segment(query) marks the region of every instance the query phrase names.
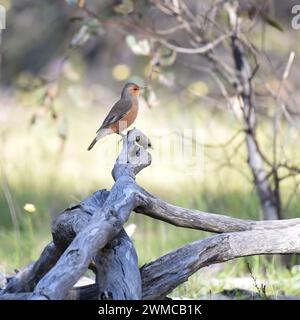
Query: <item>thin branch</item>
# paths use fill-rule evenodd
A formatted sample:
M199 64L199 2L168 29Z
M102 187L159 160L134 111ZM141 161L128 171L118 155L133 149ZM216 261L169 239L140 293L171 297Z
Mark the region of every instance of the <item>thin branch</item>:
M188 54L203 54L208 52L215 48L218 45L229 38L232 34L232 32L230 32L223 35L211 42L206 44L201 47L195 48L187 48L178 46L167 41L163 39L158 39L158 41L170 49L174 50L176 52Z
M161 30L155 29L155 33L159 35L169 35L179 30L181 30L185 28L186 27L182 24L178 24L180 25L176 25L173 27L171 27L167 29Z
M217 233L232 232L247 231L245 230L278 229L298 225L300 222L300 218L283 220L265 221L261 221L243 220L222 215L179 207L168 203L154 196L142 189L141 190L140 196L142 201L142 205L134 209L135 212L142 213L155 219L161 220L177 226L194 229Z

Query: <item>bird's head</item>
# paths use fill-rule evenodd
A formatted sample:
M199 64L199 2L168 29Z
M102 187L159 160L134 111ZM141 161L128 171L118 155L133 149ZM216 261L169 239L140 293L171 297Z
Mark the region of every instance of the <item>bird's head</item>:
M140 86L134 83L127 83L124 87L122 91L122 98L128 98L139 97L140 93L140 91L145 87L140 87Z

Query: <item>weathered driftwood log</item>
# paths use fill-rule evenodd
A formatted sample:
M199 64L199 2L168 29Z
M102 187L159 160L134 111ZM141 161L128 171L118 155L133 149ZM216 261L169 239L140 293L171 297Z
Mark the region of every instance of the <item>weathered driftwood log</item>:
M163 298L175 288L186 280L194 273L201 268L213 264L223 262L237 258L246 256L268 254L295 253L300 253L300 224L294 226L269 230L255 230L231 233L225 233L194 242L170 253L142 267L141 271L142 277L143 299L159 299Z
M300 219L295 219L268 221L250 221L233 218L217 214L213 214L205 212L178 207L167 203L149 194L137 186L135 186L136 192L140 192L140 195L143 199L143 206L136 208L135 211L143 213L153 218L165 221L178 226L220 233L251 230L268 230L285 228L291 226L296 226L300 224ZM68 245L73 239L76 234L83 226L89 222L93 212L101 207L109 192L101 189L85 200L79 205L68 209L55 220L52 227L53 238L56 239L59 246L65 243ZM29 266L17 274L8 284L3 293L16 292L26 292L30 291L34 288L34 284L40 279L38 266L44 268L44 274L51 268L58 258L59 255L54 250L53 243L50 243L45 249L37 263L35 268L32 268L34 264ZM51 259L54 253L55 260Z
M52 228L53 241L59 252L65 250L55 267L38 283L33 292L32 299L60 299L66 296L73 285L86 270L89 263L96 258L96 268L102 271L97 272L97 281L102 284L98 286L100 298L116 298L136 299L141 297L141 282L135 249L131 241L122 229L131 212L140 203L130 187L134 182L136 174L151 163L151 156L146 150L150 143L147 137L138 130L133 130L127 135L120 155L117 160L112 173L116 182L110 193L104 190L98 192L78 205L68 209L53 223ZM10 283L19 282L17 278L22 278L22 283L26 283L30 280L28 274L32 274L37 270L31 265L12 279ZM108 273L108 268L113 274L113 268L123 270L123 273L115 272L114 277L110 276L110 280L102 278L101 274ZM12 291L5 290L1 293L26 291L30 291L31 285L16 291L11 284ZM108 290L114 288L115 292ZM40 258L36 264L40 263Z
M28 292L32 291L35 286L42 277L52 268L59 258L62 251L57 248L53 242L51 242L46 246L41 255L39 259L34 263L32 263L25 268L18 272L17 275L8 279L8 282L5 288L2 292L3 294L7 293L11 293Z
M52 224L51 229L53 240L57 248L59 248L63 251L67 248L77 234L87 226L95 212L101 210L110 192L106 190L99 190L75 206L68 208L64 211L57 217L53 220Z
M3 300L29 300L31 298L32 294L29 292L20 292L18 293L1 293L0 296L0 301Z
M201 268L209 265L226 261L241 257L260 254L300 253L300 224L293 226L275 229L257 230L223 234L196 241L181 248L171 252L153 262L147 264L141 268L142 284L142 299L162 299L176 287L187 280L191 275ZM89 299L93 297L92 286L89 289Z
M273 230L291 227L299 225L300 219L294 219L278 221L248 221L215 214L211 214L204 212L182 208L169 204L161 200L156 198L137 186L136 187L136 192L143 200L143 206L135 209L136 212L143 212L154 218L167 221L173 224L202 230L218 232L229 232L253 230L260 230L265 232L269 230ZM183 248L176 251L175 255L182 264L178 273L178 277L170 279L167 275L156 277L155 265L158 263L160 270L171 270L168 264L173 262L171 257L170 263L166 258L166 265L164 265L162 258L156 262L150 263L147 267L143 267L141 271L143 284L143 299L158 299L164 297L182 282L186 281L195 271L204 266L204 263L200 264L195 268L184 268L183 265L189 265L182 253L184 252ZM69 226L80 219L80 215L75 219L63 219L65 223ZM161 292L157 290L157 286L161 286L165 291ZM214 261L210 259L210 264L221 262L218 260ZM197 252L194 252L194 258L197 257ZM179 277L180 273L185 274L185 276ZM243 253L237 257L248 255ZM100 203L95 200L90 203ZM60 234L64 234L63 230L60 230ZM259 254L268 254L268 252L263 252ZM291 248L295 253L296 248ZM175 264L175 270L179 266ZM157 283L157 278L161 283ZM268 238L268 234L266 234L266 239ZM257 245L262 248L261 244ZM97 192L93 195L97 196ZM166 255L164 258L170 256Z
M269 221L263 221L243 220L222 215L179 207L168 203L152 195L141 188L140 189L140 196L143 201L143 205L135 209L135 212L144 214L150 217L167 222L176 226L200 230L217 233L246 231L249 230L269 230L299 225L300 223L300 218Z
M187 280L191 275L201 268L213 264L245 256L257 254L300 253L300 226L296 225L290 227L274 229L275 230L254 230L242 232L230 233L218 235L194 242L171 252L153 262L141 267L142 287L142 299L162 299L176 287ZM89 285L89 286L73 289L67 294L66 299L98 299L98 292L97 285ZM23 293L18 296L17 295L7 296L8 299L24 298Z
M71 243L66 249L56 264L39 282L34 290L32 299L63 299L72 287L84 273L87 269L90 263L96 256L98 252L102 249L118 235L122 229L123 224L127 221L132 210L141 205L140 199L135 191L135 176L139 171L148 166L151 162L151 156L146 150L148 143L148 139L139 130L134 130L129 132L120 155L117 160L113 170L113 175L115 183L110 192L102 207L93 214L87 226L80 231ZM132 283L132 288L137 286L137 278L133 276ZM140 298L138 291L135 297Z
M113 239L104 249L99 251L95 259L96 268L97 272L96 277L96 281L98 288L98 300L114 299L115 300L124 300L141 299L142 295L141 277L138 265L138 258L134 246L132 242L124 230L123 228L118 236Z
M135 183L135 175L152 162L150 156L146 150L149 145L147 137L137 130L132 130L128 135L120 155L117 160L112 173L115 183L110 192L104 190L98 191L75 207L69 208L55 220L52 226L53 243L46 248L38 261L13 277L0 297L4 299L20 298L27 299L136 299L162 299L176 287L185 281L200 268L212 264L250 255L296 253L300 253L300 219L273 221L250 221L178 207L167 203L150 194ZM177 226L208 231L222 234L194 242L171 252L153 262L147 264L138 270L136 253L131 241L127 236L122 227L132 210ZM87 269L92 260L94 262L97 284L78 288L71 288ZM52 253L53 258L49 259L49 248L56 249ZM34 289L33 294L23 294Z
M46 246L40 257L36 262L29 265L25 268L18 272L16 276L9 278L6 286L2 293L2 294L24 292L31 292L39 281L55 264L64 250L71 242L76 234L81 228L84 225L88 223L93 213L99 208L101 208L109 193L107 190L100 190L80 203L79 205L67 209L56 219L54 219L52 226L52 231L53 241Z
M67 300L98 300L98 288L97 284L90 284L92 285L88 285L79 287L75 287L70 290L67 295L64 299ZM4 293L0 294L0 300L28 300L32 299L32 293L30 292L23 292L19 293Z
M102 249L99 250L94 260L94 270L96 274L96 280L98 291L98 295L99 299L137 299L141 297L141 281L136 252L132 242L122 227L121 232L109 243ZM52 228L52 232L53 240L58 248L65 250L79 232L87 226L94 214L102 208L109 194L107 190L100 190L77 205L66 210L53 221Z
M121 232L109 243L102 249L99 250L94 260L94 270L96 274L96 280L98 291L97 295L99 299L137 299L141 297L141 281L136 252L132 242L122 227ZM66 210L53 221L52 228L53 239L57 247L65 250L79 232L87 226L95 212L102 208L109 194L107 190L101 190L96 192L78 205ZM89 297L82 289L81 299L84 294ZM71 297L71 292L67 295Z

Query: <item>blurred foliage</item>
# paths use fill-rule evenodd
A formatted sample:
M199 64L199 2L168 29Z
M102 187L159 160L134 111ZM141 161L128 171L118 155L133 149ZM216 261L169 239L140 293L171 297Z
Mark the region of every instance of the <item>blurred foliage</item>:
M113 8L115 12L125 15L134 12L134 4L133 0L124 0L120 1L120 4L114 5Z
M196 96L197 97L202 97L207 95L209 91L208 87L206 83L201 81L191 83L188 87L188 90L191 94Z
M126 37L126 41L128 45L132 51L135 55L140 55L149 56L150 54L151 49L149 41L147 39L137 40L136 39L133 35L127 35Z
M95 19L89 19L83 24L79 30L73 37L70 43L70 47L72 48L76 48L81 46L93 36L100 36L104 34L104 30L100 23Z

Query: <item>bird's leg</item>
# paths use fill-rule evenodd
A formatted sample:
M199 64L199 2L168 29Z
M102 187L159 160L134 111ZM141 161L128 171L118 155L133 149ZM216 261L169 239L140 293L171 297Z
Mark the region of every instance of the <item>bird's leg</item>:
M122 143L126 142L127 134L123 134L122 132L115 132L122 137L122 140L120 140L119 139L119 143L122 141L124 142Z
M116 132L123 138L121 139L125 139L127 136L127 134L123 134L122 132Z

